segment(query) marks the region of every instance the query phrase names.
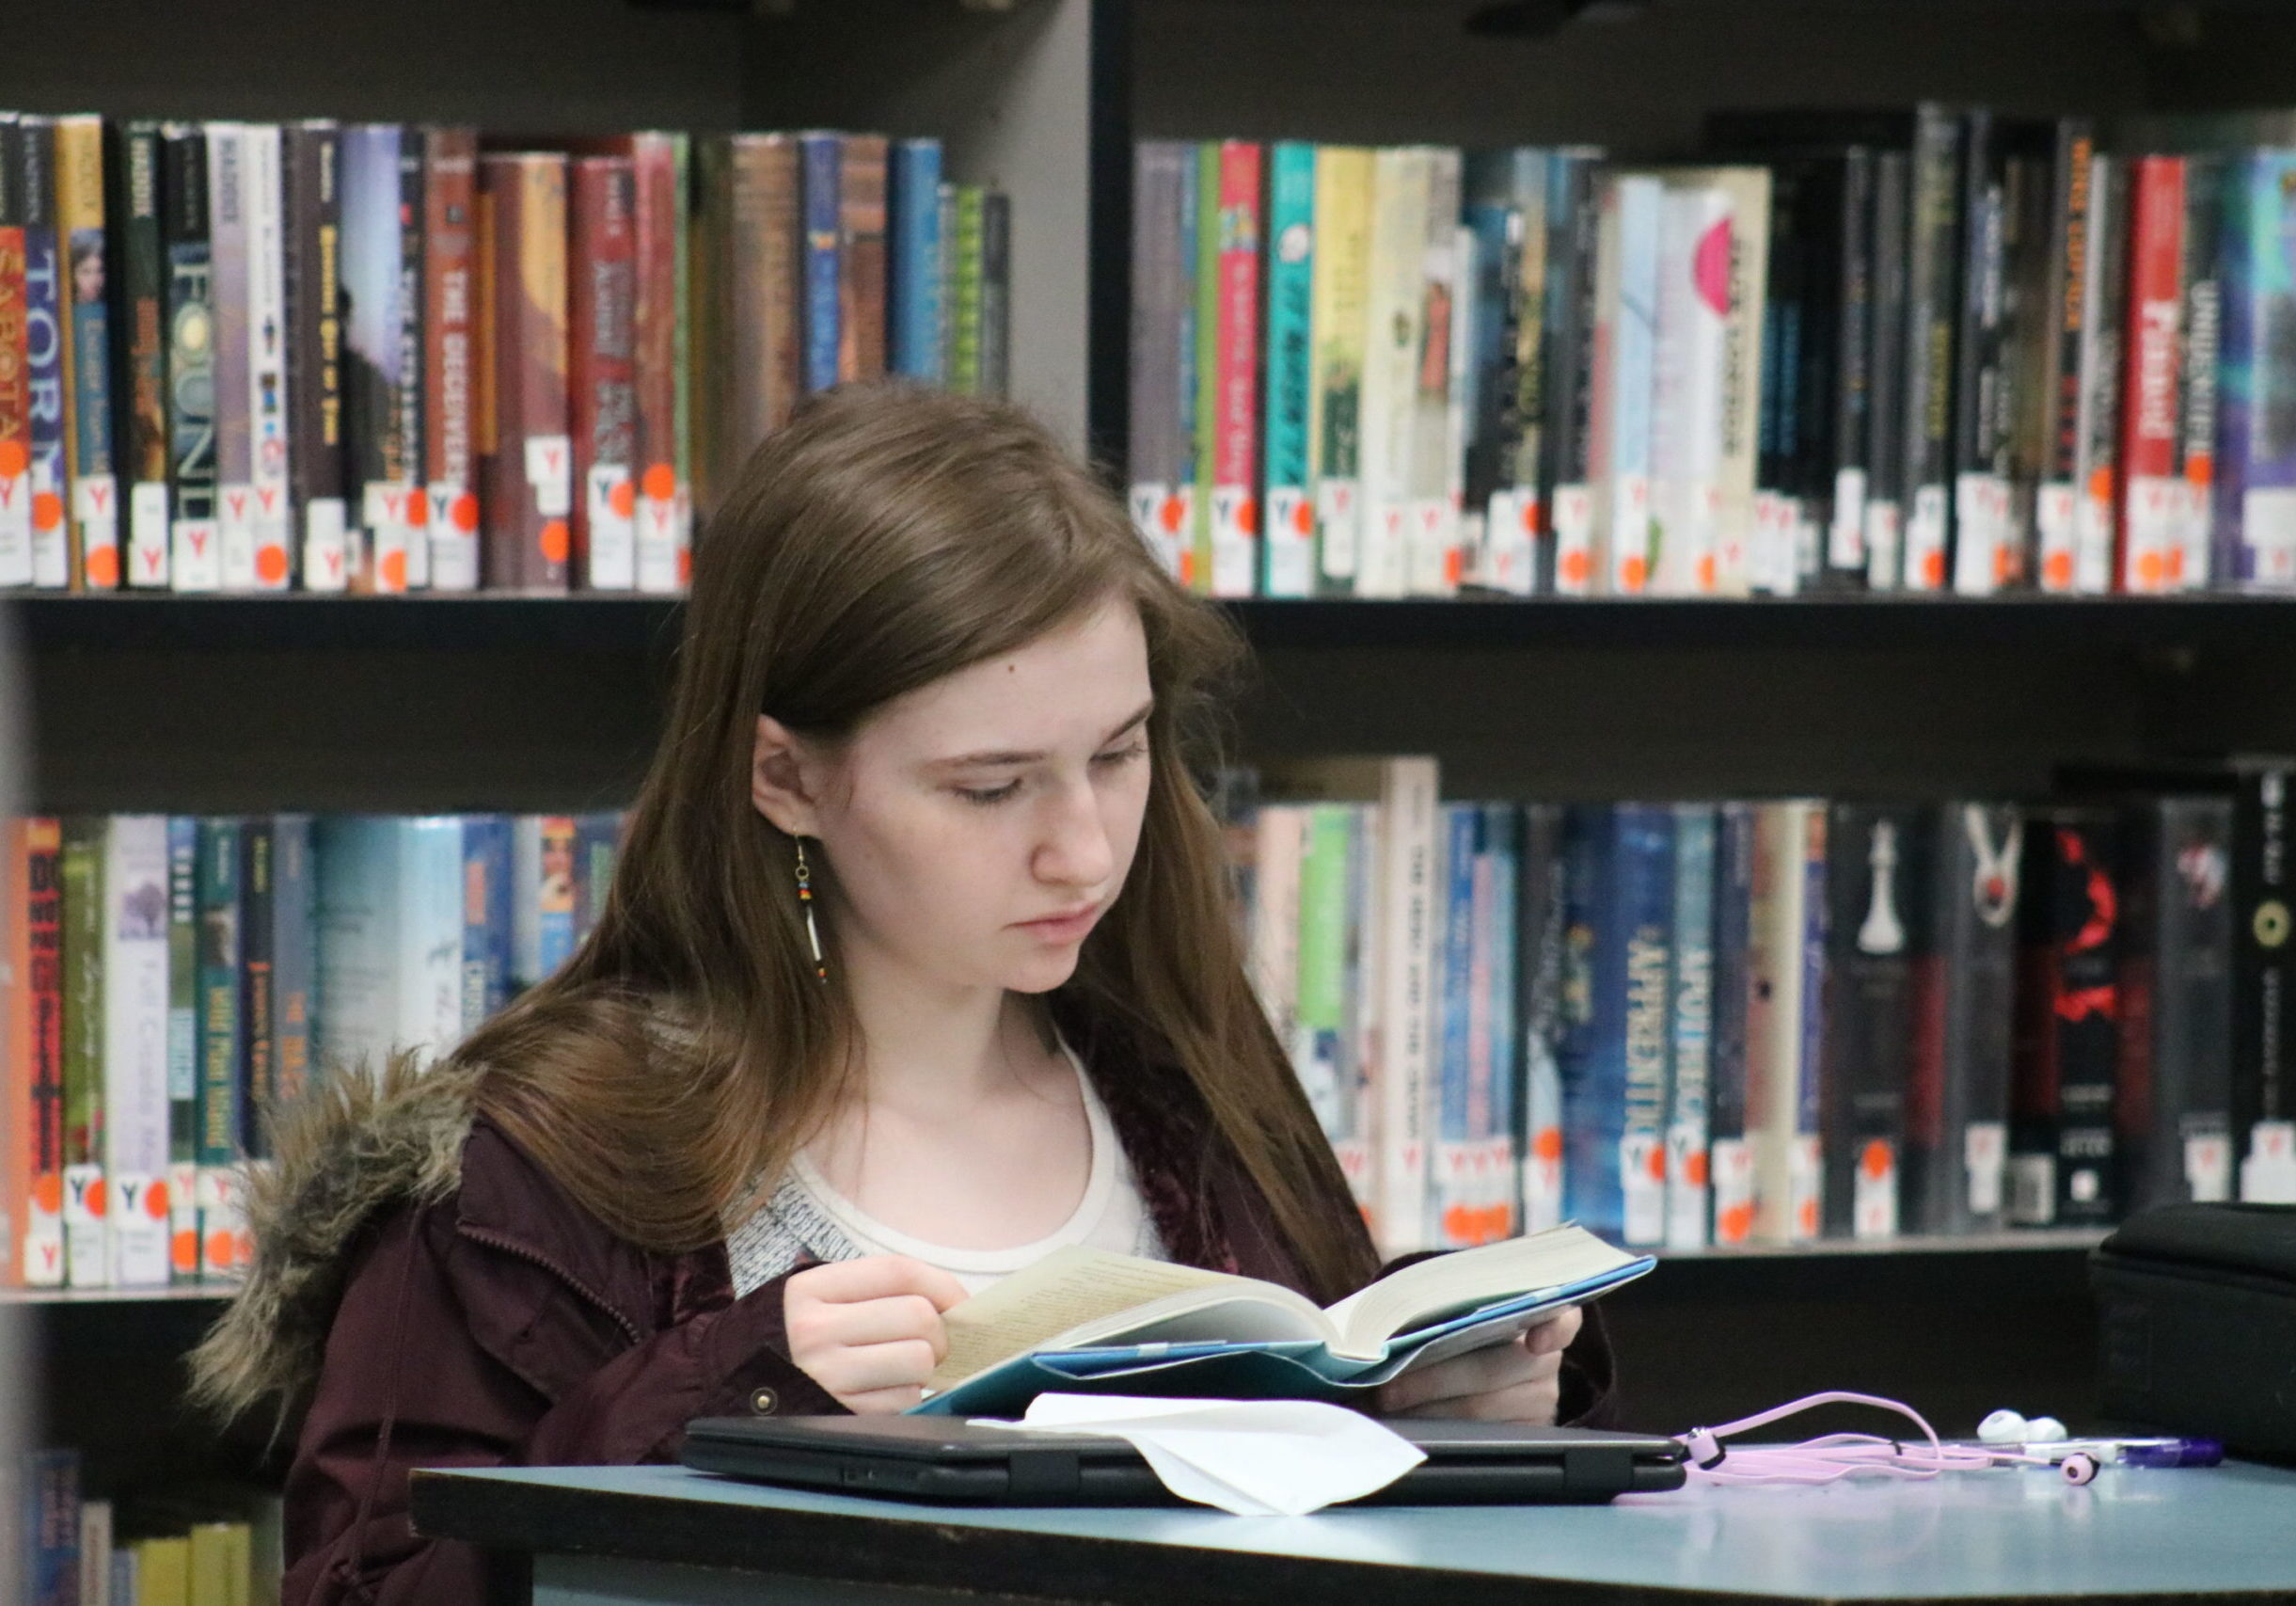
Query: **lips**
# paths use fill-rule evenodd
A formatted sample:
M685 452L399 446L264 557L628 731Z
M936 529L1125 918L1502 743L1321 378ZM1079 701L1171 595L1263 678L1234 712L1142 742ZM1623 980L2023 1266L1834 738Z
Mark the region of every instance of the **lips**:
M1086 934L1095 923L1100 913L1100 906L1093 904L1034 920L1021 923L1021 929L1050 941L1076 940Z

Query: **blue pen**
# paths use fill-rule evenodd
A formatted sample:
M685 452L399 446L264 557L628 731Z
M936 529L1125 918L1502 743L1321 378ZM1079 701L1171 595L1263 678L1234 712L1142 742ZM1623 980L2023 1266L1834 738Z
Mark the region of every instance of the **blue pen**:
M1970 1444L1971 1448L2059 1463L2074 1454L2085 1455L2099 1464L2155 1469L2219 1466L2225 1457L2222 1441L2205 1438L2153 1437L2123 1438L2104 1437L2026 1442Z

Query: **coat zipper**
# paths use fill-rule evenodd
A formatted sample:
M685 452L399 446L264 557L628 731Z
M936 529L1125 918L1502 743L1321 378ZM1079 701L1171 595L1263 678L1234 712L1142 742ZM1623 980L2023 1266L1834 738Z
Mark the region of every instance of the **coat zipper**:
M644 1339L641 1331L620 1309L552 1258L505 1235L482 1228L457 1223L457 1234L529 1262L559 1278L571 1290L586 1299L619 1327L634 1348Z

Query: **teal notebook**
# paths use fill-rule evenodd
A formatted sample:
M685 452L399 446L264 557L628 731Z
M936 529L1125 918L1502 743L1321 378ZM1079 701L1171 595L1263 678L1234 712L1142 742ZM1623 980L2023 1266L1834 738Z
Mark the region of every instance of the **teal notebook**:
M1619 1250L1573 1224L1417 1262L1324 1309L1279 1284L1073 1247L1057 1251L948 1312L949 1353L914 1414L1017 1417L1037 1393L1053 1391L1225 1398L1345 1399L1415 1368L1501 1342L1651 1270L1654 1259Z

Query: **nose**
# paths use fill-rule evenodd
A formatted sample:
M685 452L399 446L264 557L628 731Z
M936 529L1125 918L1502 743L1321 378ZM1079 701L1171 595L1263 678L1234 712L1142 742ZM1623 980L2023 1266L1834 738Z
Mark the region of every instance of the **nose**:
M1114 871L1115 854L1097 790L1086 777L1079 777L1049 791L1041 837L1031 866L1039 881L1082 891L1094 891L1105 883Z

